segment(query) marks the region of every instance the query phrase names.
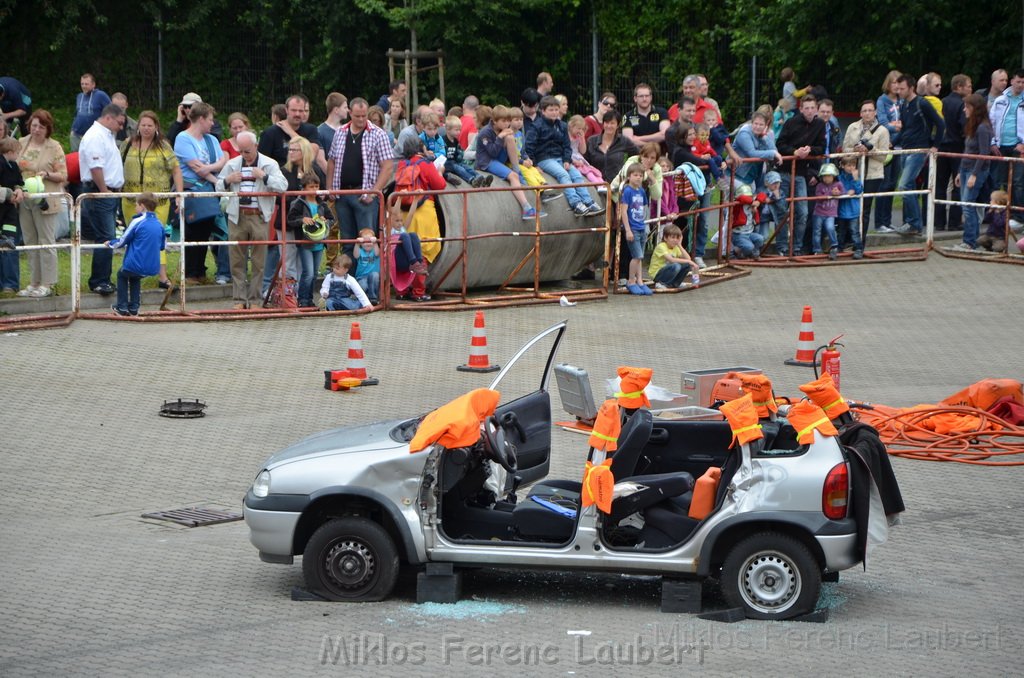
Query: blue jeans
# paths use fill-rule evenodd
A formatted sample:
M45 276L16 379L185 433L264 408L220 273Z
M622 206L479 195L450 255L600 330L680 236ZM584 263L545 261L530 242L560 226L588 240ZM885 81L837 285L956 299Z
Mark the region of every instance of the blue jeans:
M144 276L132 272L128 272L122 267L117 274L117 301L116 306L118 310L127 312L133 315L137 314L140 306L141 294L141 281Z
M314 249L306 246L297 246L297 252L299 261L298 302L300 307L313 307L313 285L318 272L323 254L323 248Z
M657 273L654 278L654 282L663 284L669 287L677 287L685 281L691 270L690 264L666 263Z
M884 176L876 192L889 192L895 189L900 174L902 163L901 159L903 156L895 155L892 159L884 168ZM875 230L884 227L891 227L892 221L893 196L883 196L875 199ZM865 192L872 192L867 186L865 181Z
M569 169L565 169L561 161L554 158L549 158L537 162L537 167L554 178L557 184L578 184L586 181L576 168L570 164ZM594 203L587 187L565 188L564 193L570 207L573 208L581 202L587 206Z
M819 254L822 252L821 243L821 232L823 227L829 238L831 247L838 248L838 243L835 223L837 218L829 216L814 215L812 219L812 250L814 254Z
M19 253L15 251L5 251L0 253L0 288L20 290L20 272Z
M378 200L375 196L368 204L360 203L358 194L337 195L335 205L341 238L345 240L354 240L361 229L371 229L374 233L378 233ZM354 244L349 242L342 245L343 252L351 257L354 249Z
M362 307L359 301L355 296L347 296L338 299L330 298L326 301L325 309L329 311L356 310Z
M450 160L446 160L444 167L445 171L453 173L461 179L467 182L471 182L480 175L472 169L460 163Z
M793 254L801 254L806 227L808 212L808 203L804 201L798 201L794 203L793 223ZM790 197L798 198L807 197L807 185L806 178L802 176L796 176L794 185L790 187L790 174L783 174L781 184L782 197L778 202L782 210L788 214L789 205L786 199ZM776 247L778 254L787 255L789 246L788 239L788 223L784 221L777 226Z
M366 293L372 303L380 299L380 276L379 272L371 272L364 276L357 278L357 281Z
M995 188L1005 188L1010 194L1012 206L1024 206L1024 164L1015 163L1013 169L1013 180L1012 187L1007 184L1009 167L1009 163L1005 162L992 163L992 173ZM999 146L1000 152L1003 157L1019 158L1014 146ZM1015 213L1013 217L1019 219L1019 216Z
M415 263L423 260L421 245L418 234L402 232L399 236L399 242L395 252L395 263L398 270L403 272L410 270L411 266Z
M977 241L979 233L980 214L984 208L964 205L963 210L963 242L969 245L973 248L977 248ZM971 173L961 170L960 177L960 184L961 199L965 202L979 202L979 197L988 177L988 170L977 173L974 188L968 188L968 179Z
M741 256L746 258L759 257L761 249L765 240L761 234L755 231L744 233L733 231L731 237L731 245L738 251Z
M923 168L928 156L923 153L903 156L903 168L896 189L897 191L916 190L916 181ZM922 227L920 200L920 195L903 195L903 221L915 231L920 232Z
M82 232L82 238L100 244L104 243L115 238L115 219L120 199L111 197L102 199L90 199L83 201L81 210ZM92 263L91 272L88 283L90 289L94 289L99 285L111 283L113 252L109 247L103 247L92 251Z
M842 239L840 246L845 248L848 238L852 243L855 251L863 251L862 239L858 222L859 217L852 218L838 218L837 225L837 233Z

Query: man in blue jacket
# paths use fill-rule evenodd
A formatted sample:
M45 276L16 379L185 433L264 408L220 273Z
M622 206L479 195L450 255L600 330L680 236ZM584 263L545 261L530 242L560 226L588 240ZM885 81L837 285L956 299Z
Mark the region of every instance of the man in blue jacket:
M97 88L95 77L90 73L86 73L81 76L80 85L82 92L76 96L76 111L71 130L70 139L70 148L72 152L78 151L81 140L84 135L99 118L103 109L111 103L111 99L104 91Z
M945 133L945 123L941 115L922 97L918 97L916 91L916 83L909 75L904 74L896 79L896 92L901 99L900 116L902 127L900 136L903 149L930 149L934 154ZM896 190L901 191L915 190L917 180L929 155L922 153L903 155L903 167ZM903 195L903 210L904 224L896 229L899 233L909 235L920 235L922 231L921 209L919 195Z

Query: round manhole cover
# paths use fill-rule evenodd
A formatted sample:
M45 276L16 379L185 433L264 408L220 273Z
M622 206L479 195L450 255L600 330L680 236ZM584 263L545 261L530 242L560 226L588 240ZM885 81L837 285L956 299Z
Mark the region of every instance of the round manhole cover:
M205 416L206 403L202 402L197 399L189 400L178 398L177 400L169 401L165 401L159 411L160 416L172 418L196 418Z

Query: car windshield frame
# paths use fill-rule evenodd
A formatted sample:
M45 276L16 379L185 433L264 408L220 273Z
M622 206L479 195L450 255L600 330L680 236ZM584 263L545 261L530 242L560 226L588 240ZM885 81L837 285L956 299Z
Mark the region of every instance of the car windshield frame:
M541 332L526 343L512 356L491 382L488 388L495 390L503 378L518 361L524 355L535 345L553 333L557 333L555 337L543 372L539 390L547 391L556 355L567 327L568 320L563 320Z

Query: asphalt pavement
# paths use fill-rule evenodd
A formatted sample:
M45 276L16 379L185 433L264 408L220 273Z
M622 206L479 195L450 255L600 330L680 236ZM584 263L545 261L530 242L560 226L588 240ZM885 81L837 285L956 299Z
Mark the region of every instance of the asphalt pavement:
M819 604L831 611L827 623L745 621L727 624L659 611L660 585L657 578L480 569L466 574L463 600L456 605L415 604L414 573L404 573L391 600L372 604L294 602L289 592L302 584L301 567L260 563L243 522L188 528L139 517L142 513L199 505L238 511L247 488L268 454L316 430L390 417L420 414L490 379L454 369L468 358L473 313L389 312L360 316L367 367L381 385L340 394L323 390L323 370L345 366L349 321L338 317L244 322L149 324L78 321L64 329L2 335L4 488L0 495L0 610L0 676L483 675L487 676L646 675L1013 675L1020 671L1022 589L1020 585L1024 470L893 459L908 511L868 562L826 586ZM564 318L570 326L558 360L588 369L598 398L617 364L650 365L657 385L678 389L681 371L746 364L764 369L782 394L813 378L810 370L782 365L794 355L803 305L812 305L817 343L844 333L843 392L851 398L900 406L936 401L985 376L1022 379L1020 301L1024 268L933 256L923 262L755 271L751 276L681 294L487 311L488 355L501 364L532 334ZM583 437L556 430L551 476L580 477L586 450ZM197 397L208 404L206 418L174 421L156 415L163 401ZM536 389L543 360L527 359L502 388L505 398Z

